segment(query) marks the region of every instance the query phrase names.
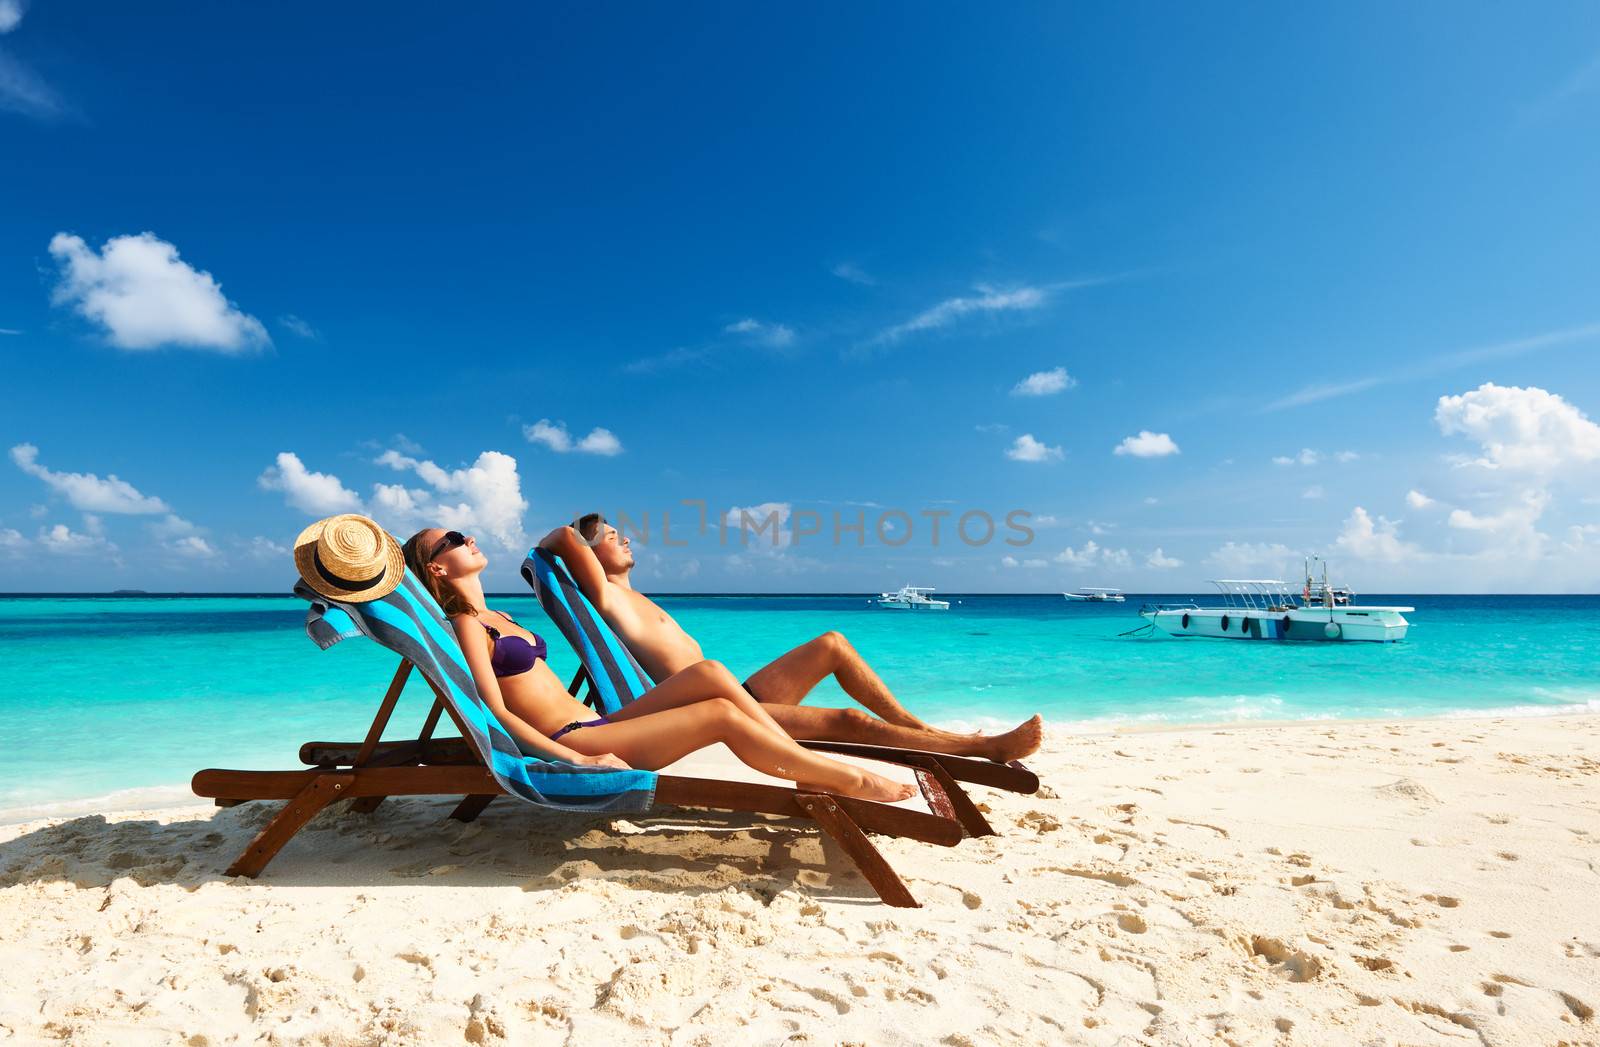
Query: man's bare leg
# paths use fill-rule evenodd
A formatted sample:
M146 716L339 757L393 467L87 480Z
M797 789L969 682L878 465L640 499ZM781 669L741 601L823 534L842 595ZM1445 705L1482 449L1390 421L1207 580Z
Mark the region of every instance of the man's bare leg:
M781 656L747 679L749 690L762 703L770 705L798 705L827 675L833 675L847 694L882 720L890 724L953 737L969 737L940 730L920 719L902 705L879 676L840 632L829 631Z
M1041 742L1043 727L1037 715L1011 731L998 735L962 734L934 729L923 730L886 723L859 709L842 709L810 706L767 704L766 709L787 733L798 740L821 740L864 743L1004 761L1018 759L1037 751Z
M876 716L890 724L927 731L937 730L915 716L900 703L881 679L841 633L829 631L781 656L749 677L746 682L750 691L763 703L771 705L798 705L820 681L829 675L835 676L844 691Z

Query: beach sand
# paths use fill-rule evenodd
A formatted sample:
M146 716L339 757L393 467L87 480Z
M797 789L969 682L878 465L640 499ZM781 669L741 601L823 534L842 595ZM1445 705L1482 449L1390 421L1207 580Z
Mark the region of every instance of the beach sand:
M1032 764L1048 784L1033 798L972 788L1002 835L946 847L878 840L924 908L886 908L817 834L759 818L727 817L711 826L663 817L616 819L554 817L502 799L470 826L446 821L449 801L389 801L371 815L326 811L284 849L259 882L224 878L221 870L277 806L197 807L0 827L0 1041L24 1043L838 1043L1597 1044L1600 1029L1600 717L1233 726L1078 736L1055 732Z

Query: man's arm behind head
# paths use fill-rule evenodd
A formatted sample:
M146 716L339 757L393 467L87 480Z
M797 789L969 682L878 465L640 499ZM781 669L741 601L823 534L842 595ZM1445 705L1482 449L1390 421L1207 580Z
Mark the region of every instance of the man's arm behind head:
M585 596L604 614L606 608L609 587L603 568L595 554L590 541L578 528L588 524L591 536L604 521L598 514L587 514L574 525L558 527L539 542L539 547L551 551L561 558L574 581Z

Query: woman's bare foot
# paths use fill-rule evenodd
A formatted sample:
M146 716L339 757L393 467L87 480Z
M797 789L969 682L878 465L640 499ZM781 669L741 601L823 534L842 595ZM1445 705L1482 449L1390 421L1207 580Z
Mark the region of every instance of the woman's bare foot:
M916 792L913 786L896 782L871 772L858 770L856 784L848 788L832 788L799 782L795 783L798 789L805 792L834 793L879 802L895 802L909 798Z
M1019 759L1036 752L1042 744L1042 719L1037 714L1011 731L988 738L982 755L997 762L1003 762Z
M877 774L862 770L860 774L860 783L857 788L850 790L845 794L863 799L881 802L898 802L909 798L916 792L912 785L899 783Z

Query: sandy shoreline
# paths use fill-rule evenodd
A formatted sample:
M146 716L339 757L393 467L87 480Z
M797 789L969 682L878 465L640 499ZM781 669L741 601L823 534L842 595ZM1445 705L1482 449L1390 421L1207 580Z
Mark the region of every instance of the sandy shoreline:
M711 828L666 818L574 820L497 802L472 826L442 821L448 802L390 801L369 817L335 810L312 822L257 882L227 880L220 871L271 812L266 804L222 810L198 806L0 826L0 1041L98 1043L766 1042L967 1043L1600 1043L1600 717L1128 727L1090 735L1055 733L1032 764L1048 785L1036 798L972 789L1003 835L948 848L879 840L924 908L883 908L840 857L782 823L732 817Z

